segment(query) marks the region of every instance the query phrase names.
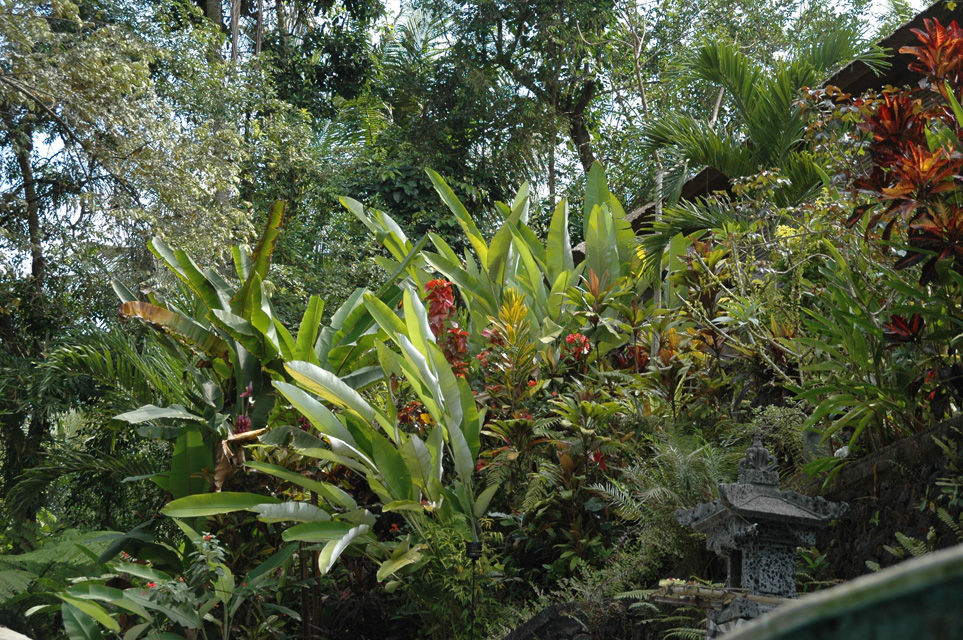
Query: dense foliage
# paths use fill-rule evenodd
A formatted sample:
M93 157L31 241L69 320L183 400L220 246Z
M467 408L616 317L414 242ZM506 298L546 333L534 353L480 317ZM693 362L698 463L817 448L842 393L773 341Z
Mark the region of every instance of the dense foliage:
M859 34L866 3L721 2L405 3L392 22L378 2L86 2L23 0L0 7L0 390L0 623L42 638L498 638L535 606L577 599L590 629L615 615L678 635L694 632L650 607L607 606L610 597L635 596L702 545L673 519L675 509L711 500L756 432L777 457L786 481L815 476L828 482L844 464L958 413L963 400L958 345L963 264L960 170L963 154L963 28L928 21L911 53L921 86L853 97L834 87L810 88L854 57L881 68L887 60ZM679 202L679 185L704 166L728 177L731 192ZM658 212L638 235L631 229L632 207L653 198ZM942 514L955 526L959 507L948 481ZM813 562L799 580L818 587ZM815 42L830 19L840 28Z

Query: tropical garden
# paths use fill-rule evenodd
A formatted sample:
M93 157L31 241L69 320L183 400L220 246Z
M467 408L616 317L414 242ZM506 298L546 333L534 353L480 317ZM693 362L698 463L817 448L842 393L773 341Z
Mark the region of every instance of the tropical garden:
M6 0L0 11L0 625L43 639L500 638L550 604L577 602L587 637L602 637L614 617L640 637L700 637L700 616L657 609L643 595L671 571L686 570L704 542L675 523L673 512L711 499L757 433L778 459L784 483L829 485L846 465L958 414L963 403L963 363L955 352L963 333L963 27L928 20L908 53L919 84L853 95L823 81L855 59L880 72L891 67L894 53L873 45L916 14L911 4L813 0L496 2L309 0ZM935 485L931 507L956 523L960 481L958 476ZM726 177L726 190L683 199L684 184L707 167ZM798 580L809 589L822 585L803 569Z

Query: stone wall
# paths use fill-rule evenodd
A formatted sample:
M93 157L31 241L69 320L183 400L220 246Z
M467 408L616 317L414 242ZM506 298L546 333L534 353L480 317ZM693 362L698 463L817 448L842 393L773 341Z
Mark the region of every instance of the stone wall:
M949 459L933 438L956 443L958 452L963 452L963 417L957 417L867 456L841 469L833 484L821 494L828 500L846 502L851 506L848 512L835 526L819 533L816 545L820 552L826 553L832 576L837 579L849 580L869 572L865 562L870 559L885 567L900 561L885 550L883 546L899 547L896 537L897 532L919 539L925 539L931 527L935 529L935 549L944 548L961 542L930 506L933 501L936 506L945 505L945 501L939 499L938 480L963 473L963 460ZM812 483L803 490L810 495L820 495L820 484ZM951 513L957 514L959 509L950 509Z

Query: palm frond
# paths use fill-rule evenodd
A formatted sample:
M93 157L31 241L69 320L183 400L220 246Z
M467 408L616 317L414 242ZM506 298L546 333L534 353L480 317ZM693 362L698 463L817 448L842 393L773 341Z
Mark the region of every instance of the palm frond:
M661 268L662 257L673 237L680 234L685 236L698 231L710 229L721 229L747 225L759 215L756 211L752 212L733 206L728 198L720 196L666 206L663 210L662 219L651 223L648 227L643 227L639 233L641 249L645 252L642 264L643 270L648 273Z
M48 386L67 378L88 377L104 389L106 395L104 399L111 409L124 410L163 398L169 404L188 402L183 374L187 363L162 347L153 334L147 334L140 343L132 336L119 330L107 331L96 331L82 337L76 343L54 350L43 364L43 378Z
M725 89L741 117L745 119L752 113L759 98L763 75L760 65L741 52L735 42L721 39L705 41L696 48L692 56L683 66L683 76L692 79L702 79Z
M743 144L739 136L721 126L713 126L707 121L680 114L672 114L644 123L641 132L641 148L645 153L667 148L674 148L680 159L684 159L692 166L712 166L730 178L748 175L755 171L756 163L752 149Z
M103 452L87 452L69 449L55 449L48 452L46 461L41 465L26 470L10 490L4 500L4 508L15 515L24 513L30 506L41 503L40 496L50 484L70 474L88 472L108 474L121 479L154 475L162 470L144 454L126 455L114 455Z

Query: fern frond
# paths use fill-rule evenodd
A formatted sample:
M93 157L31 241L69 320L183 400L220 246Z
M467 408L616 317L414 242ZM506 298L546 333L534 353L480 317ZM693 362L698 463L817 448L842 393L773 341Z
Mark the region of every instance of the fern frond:
M953 517L945 508L941 507L937 511L938 518L948 526L954 533L957 537L957 539L963 541L963 513L960 514L959 520L953 518Z
M610 479L604 484L596 484L589 487L604 499L616 512L622 518L629 521L636 522L644 519L645 515L641 503L632 496L627 488L615 479Z

